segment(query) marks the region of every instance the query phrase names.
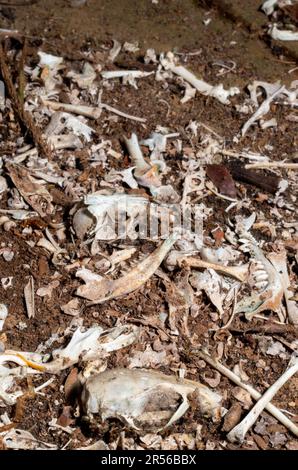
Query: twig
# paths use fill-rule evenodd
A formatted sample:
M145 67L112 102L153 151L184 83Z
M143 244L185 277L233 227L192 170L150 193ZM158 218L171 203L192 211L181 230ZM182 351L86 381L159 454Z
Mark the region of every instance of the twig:
M14 112L31 137L36 146L41 152L44 155L49 159L51 159L51 152L49 147L44 139L43 139L40 131L35 125L30 114L25 110L20 102L19 98L12 80L11 74L5 58L5 54L1 42L0 43L0 65L1 71L9 96L10 96Z
M273 385L267 389L267 390L250 411L245 418L228 433L227 437L229 441L234 443L237 442L243 443L246 434L256 421L259 416L275 395L279 390L298 370L298 359L295 355L290 359L289 367ZM295 425L297 434L298 436L298 429Z
M102 109L106 109L106 110L125 118L128 119L140 122L146 122L146 119L130 115L123 112L109 105L102 103L100 103L98 107L94 107L83 105L75 105L63 103L56 102L48 100L42 100L43 105L47 106L52 109L57 111L62 110L71 113L82 115L91 119L99 119Z
M26 80L24 71L24 67L26 63L27 47L27 40L25 37L21 56L19 65L18 80L18 94L19 102L22 107L24 106L25 88L26 84Z
M298 170L298 163L275 162L274 162L264 162L262 163L246 164L244 169L257 169L276 168L282 168L287 169Z
M209 354L201 350L197 351L192 352L202 359L236 384L248 392L255 400L259 400L262 395L250 385L242 382L240 378L234 373L218 361L213 359ZM276 407L272 404L268 402L264 408L282 424L290 431L296 436L298 437L298 427L286 416Z

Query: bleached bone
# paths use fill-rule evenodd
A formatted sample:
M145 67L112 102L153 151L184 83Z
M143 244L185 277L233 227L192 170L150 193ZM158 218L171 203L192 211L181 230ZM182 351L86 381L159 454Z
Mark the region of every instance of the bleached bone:
M261 129L265 130L266 129L273 127L277 127L277 120L274 118L271 119L266 121L260 120L260 125Z
M134 291L140 287L153 275L177 240L179 236L177 232L173 232L155 251L148 256L125 275L115 280L105 278L104 280L90 282L85 285L79 287L76 292L77 295L85 298L91 301L91 305L102 303L106 301L126 295Z
M252 102L255 107L259 107L259 103L258 99L261 94L260 90L258 89L263 89L266 98L267 98L275 93L280 87L281 86L280 81L273 83L263 81L255 80L254 79L253 83L247 86L248 89L250 94L250 98Z
M53 114L51 118L50 122L44 131L44 135L49 139L50 137L54 135L56 136L62 133L65 129L65 128L71 131L78 136L83 136L88 143L91 139L91 136L94 131L91 127L87 125L76 117L71 114L64 112L58 111Z
M241 132L243 137L245 135L248 130L252 125L253 124L265 115L270 111L270 106L274 99L285 91L285 86L282 86L276 90L271 96L267 97L256 111L247 121L243 126Z
M24 288L24 293L25 301L28 317L29 319L35 316L35 307L34 286L34 280L33 276L30 276L28 282Z
M131 258L132 255L136 252L136 248L134 247L133 247L125 249L114 252L113 252L111 256L107 259L111 262L111 266L105 274L107 274L111 272L115 269L116 265L117 264L127 260Z
M128 119L143 123L146 122L146 119L144 118L137 117L123 112L109 105L102 103L101 102L101 107L107 111L109 111L115 114L125 118Z
M21 390L20 389L16 389L15 377L13 375L16 369L13 369L13 371L11 375L7 375L1 376L4 374L0 374L0 410L3 406L12 406L16 403L18 398L23 394ZM1 431L1 426L0 429Z
M72 70L68 72L67 77L71 78L73 80L72 81L76 82L78 86L82 89L86 89L91 88L93 83L96 78L96 73L93 67L89 62L85 62L82 73L77 73Z
M265 0L261 7L261 10L264 11L265 14L269 16L272 14L278 2L278 0Z
M108 59L110 62L114 62L114 61L119 54L121 50L122 47L119 41L113 39L113 46L110 50L108 55Z
M175 133L165 134L158 132L152 132L149 138L145 139L140 142L141 144L146 146L150 148L151 153L150 155L150 159L152 163L157 160L162 160L162 153L166 152L167 142L168 139L172 138L179 137L180 133Z
M246 164L245 167L247 169L257 169L276 168L281 168L285 169L298 170L298 163L277 162L262 162L260 163Z
M204 95L213 97L217 99L224 104L229 104L230 102L228 98L235 95L240 93L240 89L236 87L232 87L228 90L225 90L222 84L217 85L213 86L204 81L197 78L194 74L189 71L184 67L175 65L173 53L168 53L166 58L161 58L161 63L165 70L170 70L175 74L179 76L192 85L198 91Z
M13 30L0 28L0 36L6 36L4 37L11 36L18 36L20 34L18 30Z
M180 100L181 103L184 104L190 100L190 99L194 98L196 93L196 89L191 86L188 82L184 81L183 84L185 87L185 91L184 95Z
M273 24L269 29L268 33L274 40L287 41L298 41L298 32L291 31L287 30L280 30L278 29L276 24Z
M210 355L206 353L201 350L195 352L196 355L201 358L206 362L213 367L222 374L231 380L231 381L245 390L256 400L258 400L262 397L261 393L256 390L250 385L242 382L239 376L223 365L217 360L213 359ZM298 437L298 427L286 416L279 409L269 402L266 402L265 409L273 416L290 431L296 436Z
M76 135L72 134L64 134L62 135L52 135L48 137L47 141L51 148L55 150L68 149L80 149L84 147L80 139ZM23 162L28 156L38 155L38 151L36 148L32 148L22 153L17 155L13 158L13 162L19 164Z
M101 113L103 108L104 109L125 118L139 122L146 122L146 119L133 116L118 110L117 109L106 104L102 103L97 107L93 107L84 105L75 105L63 103L56 102L48 100L45 100L41 98L43 106L47 106L56 111L62 110L67 112L85 116L91 119L99 119Z
M102 357L105 353L109 353L126 347L135 342L139 335L139 328L134 325L120 325L118 326L104 331L102 328L96 326L89 328L86 332L81 332L80 329L76 330L69 344L64 348L54 350L52 354L53 358L52 362L45 364L45 371L52 373L56 373L76 363L80 360L85 361L90 361Z
M43 370L43 366L39 364L34 364L33 368L31 364L31 361L27 360L21 353L8 350L10 351L5 351L4 353L0 353L0 367L2 365L1 364L12 363L16 364L23 367L25 366L29 366L36 370ZM1 370L1 375L16 375L17 368L13 369L8 369L5 373Z
M83 144L77 136L73 134L64 134L62 135L53 135L48 138L48 142L55 150L66 149L79 149L83 148Z
M54 212L54 207L52 203L53 199L50 193L47 188L43 185L35 178L31 174L30 170L25 167L11 163L7 162L6 166L9 175L15 186L18 190L21 195L28 204L42 217L50 214Z
M0 427L0 436L2 433L2 438L3 444L7 449L26 450L56 450L57 446L49 443L38 440L29 432L25 430L19 429L11 429L7 432L3 434Z
M83 411L90 415L100 413L103 420L113 416L124 421L135 429L141 429L135 422L146 425L147 420L156 427L160 427L164 417L168 422L160 430L168 427L184 415L189 407L188 395L196 391L196 397L202 414L211 417L216 420L220 418L222 410L220 404L222 397L205 386L197 382L165 375L157 371L137 369L119 369L106 370L106 371L89 378L83 386L81 401L83 406ZM174 394L178 394L182 400L174 400L177 404L175 412L170 406L166 410L160 400L161 395L170 401ZM152 411L145 410L149 403Z
M38 54L40 58L39 64L37 64L41 67L47 67L51 69L57 69L62 65L63 61L63 57L55 56L51 54L46 53L41 51L39 51Z
M245 313L246 320L251 320L255 315L261 313L262 311L270 309L279 314L280 307L284 292L280 277L278 272L269 260L265 256L262 250L258 246L252 235L246 232L239 233L240 237L239 242L244 243L242 250L249 251L257 262L261 269L267 273L268 279L264 285L264 289L259 292L252 292L252 294L243 298L236 306L235 313Z
M55 380L54 376L53 378L52 376L51 378L42 384L37 387L34 388L34 392L37 393L38 393L45 388L52 384Z
M229 441L234 442L243 442L248 431L254 424L261 413L283 385L298 371L298 358L295 354L291 359L288 368L276 382L272 386L268 388L264 394L258 401L243 420L228 433L227 437Z
M145 72L137 70L118 70L116 71L103 71L101 72L101 76L105 79L121 78L130 76L134 78L139 78L146 77L156 72L152 71L154 72Z
M5 321L8 314L8 310L5 304L1 303L0 306L0 333L2 329Z
M220 149L219 151L222 155L226 155L235 158L241 158L258 161L263 162L268 161L269 157L259 154L250 152L237 152L225 149Z
M94 228L90 233L91 235L95 234L95 239L106 240L111 240L119 237L130 238L135 238L136 233L135 228L139 221L139 217L144 216L148 208L149 200L140 196L116 193L110 194L102 194L101 192L97 192L86 195L83 202L87 205L88 214L96 219L96 224ZM119 233L116 234L115 228L106 217L107 211L115 211L115 214L122 212L127 214L128 219L122 226L118 225ZM80 223L80 220L84 221L84 218L79 217L75 224ZM88 221L87 216L85 219L86 229L90 220Z
M140 176L142 175L147 171L151 169L151 167L145 160L143 156L141 148L140 148L137 135L134 133L132 133L130 138L129 139L125 137L124 138L125 143L129 152L132 163L135 168L135 172L134 172L136 176Z
M158 173L158 165L149 165L145 160L142 153L138 140L137 135L133 132L130 139L124 137L125 143L129 152L132 163L135 168L134 175L138 183L142 186L151 188L152 187L157 187L161 186L161 184Z
M290 300L291 294L290 289L289 291L290 285L290 281L288 273L287 260L287 255L286 250L279 253L272 253L267 256L276 269L280 276L281 281L284 291L284 295L289 321L289 322L293 324L298 325L298 306L296 301Z
M44 373L57 374L75 364L80 360L84 362L104 357L109 353L130 345L139 337L139 328L134 325L120 325L104 331L100 326L94 326L84 331L79 328L74 332L70 341L66 347L57 349L52 352L53 361L48 362L44 362L49 359L47 354L45 355L37 353L8 350L0 354L0 366L9 363L17 364L22 367L27 366L27 373ZM4 376L11 375L13 370L17 374L19 368L13 369L3 367L0 371Z
M177 264L180 266L184 264L189 267L195 268L208 269L212 269L230 277L232 277L244 282L248 274L248 265L236 266L224 266L219 264L207 262L197 258L180 253L174 253L168 257L167 262L169 264Z
M3 176L0 176L0 198L3 192L4 193L8 188L6 180Z

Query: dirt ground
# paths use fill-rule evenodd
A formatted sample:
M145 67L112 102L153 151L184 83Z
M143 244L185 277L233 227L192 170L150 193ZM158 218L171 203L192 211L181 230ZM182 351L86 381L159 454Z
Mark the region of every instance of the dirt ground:
M249 322L243 315L236 315L229 325L230 309L220 314L204 290L196 293L185 311L179 307L178 285L188 286L189 270L184 266L169 271L164 263L161 270L167 277L158 272L136 291L123 297L92 306L83 300L77 317L64 314L61 307L73 299L82 282L68 265L84 266L103 275L100 264L120 248L135 246L137 250L131 259L117 266L111 275L114 279L131 269L135 262L153 252L157 244L149 240L100 243L100 251L92 256L89 245L77 237L72 226L72 208L87 194L104 188L123 189L123 184L106 177L113 170L120 172L132 166L122 138L135 131L139 139L146 139L159 125L180 136L181 145L169 140L163 156L168 169L162 184L171 183L178 194L183 192L186 163L193 158L202 158L202 165L222 163L232 171L236 184L237 198L247 201L226 211L231 202L206 191L200 201L209 209L204 224L204 243L212 249L227 245L226 233L238 216L247 217L254 211L258 220L251 232L266 254L286 250L292 297L297 303L297 172L285 169L257 171L263 183L271 177L287 181L289 186L279 200L261 184L250 184L233 173L235 159L228 152L251 152L268 155L271 161L289 160L297 164L297 110L273 103L268 117L277 119L277 126L265 128L255 125L241 138L236 137L251 114L240 113L237 109L248 95L246 86L255 80L273 83L279 81L287 87L298 78L297 64L277 46L263 37L263 26L249 29L211 6L212 2L185 0L88 0L83 7L72 7L67 0L39 1L16 7L17 0L0 2L0 27L19 32L2 40L3 53L18 94L20 89L21 66L28 67L23 99L34 120L35 131L31 133L7 89L8 105L1 113L0 132L1 175L7 180L8 188L1 195L0 210L7 211L16 184L9 166L26 145L38 145L36 138L48 125L50 113L41 115L35 105L34 87L41 86L42 80L29 75L39 62L38 51L64 57L64 65L56 101L71 103L72 97L94 107L97 98L85 88L75 95L76 87L67 75L70 70L81 71L85 61L104 70L132 70L156 71L156 63L143 63L147 48L154 48L156 53L173 51L184 66L202 79L213 84L222 83L225 89L237 86L242 93L232 97L230 106L198 93L186 103L181 103L185 87L174 77L158 82L153 74L137 80L137 88L115 79L102 87L102 102L145 120L145 124L119 117L104 110L97 120L86 119L86 123L93 128L92 140L79 148L43 154L39 147L39 160L20 163L28 169L44 165L41 159L49 159L56 176L68 181L69 185L46 181L45 186L52 199L53 212L22 220L0 219L0 264L1 280L12 277L11 286L0 288L0 301L9 311L0 335L0 353L10 350L35 352L43 343L43 354L68 344L63 334L74 320L81 319L85 329L95 324L106 330L122 324L140 327L140 341L107 355L105 368L131 367L131 358L140 357L141 367L177 376L184 369L186 378L203 383L222 395L222 406L243 418L252 405L246 393L193 353L202 346L230 369L240 368L243 378L262 394L286 370L291 354L297 350L297 328L285 317L284 322L270 307ZM115 417L91 425L78 415L76 407L66 392L66 379L81 371L84 365L80 362L56 375L41 374L19 379L17 386L28 394L13 405L2 403L0 390L0 415L6 413L12 427L28 431L37 439L61 448L74 449L98 443L100 449L267 449L298 450L298 439L269 414L264 411L241 445L227 441L228 421L207 419L193 403L183 417L166 430L156 435L149 427L139 432ZM297 373L282 388L271 401L298 425ZM91 164L92 147L108 140L117 157L105 156L99 164ZM29 319L23 292L31 275L34 281L35 299L35 316ZM138 43L137 51L121 51L112 64L107 58L114 41ZM64 252L56 263L53 254L39 243L50 231ZM216 152L209 158L209 146L216 138L227 154ZM124 185L125 192L151 198L148 188L131 189ZM32 393L32 384L36 387L54 377L53 381L39 394ZM56 281L50 295L36 295L37 291ZM191 122L204 123L193 136L187 128ZM0 428L0 443L5 450L5 435ZM146 363L143 353L149 350L154 354ZM242 252L238 261L242 264L250 260ZM14 252L9 262L3 254L6 250ZM149 157L149 147L142 146L145 157ZM57 231L63 224L63 236L57 238ZM155 358L164 351L163 359L158 362ZM59 427L49 424L54 419L58 420ZM267 351L274 344L273 353ZM168 314L172 307L176 313Z

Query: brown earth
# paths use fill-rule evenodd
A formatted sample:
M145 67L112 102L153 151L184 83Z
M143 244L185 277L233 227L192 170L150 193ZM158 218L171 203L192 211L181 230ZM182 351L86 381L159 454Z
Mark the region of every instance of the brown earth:
M2 4L18 2L0 2L0 28L16 29L28 39L28 63L37 63L36 52L40 49L66 58L69 67L78 68L86 53L104 52L106 47L111 47L113 38L119 41L139 41L140 49L136 54L120 53L113 67L146 69L142 60L145 49L152 47L159 51L175 50L181 54L201 50L199 55L186 56L186 66L208 81L223 82L225 87L233 85L243 87L254 80L279 81L286 84L298 78L297 70L289 74L295 63L278 48L272 49L259 37L258 30L249 31L242 23L233 22L220 11L208 8L208 2L188 0L160 0L157 4L144 0L88 0L86 5L80 8L71 8L66 0L41 0L31 5L14 7ZM233 144L233 139L247 118L211 99L198 95L184 106L180 103L182 89L173 81L166 90L158 86L153 75L138 82L138 89L121 85L103 91L103 101L147 119L146 126L121 119L115 123L104 116L103 121L92 122L97 135L94 139L110 138L114 149L121 151L119 139L133 131L140 137L148 137L158 124L168 127L181 134L184 146L192 146L184 129L191 120L201 120L225 139L227 148L246 148L261 153L268 145L273 147L271 159L279 160L297 150L297 125L286 120L287 108L277 108L274 115L280 125L275 131L256 129L238 144ZM24 225L18 225L10 232L0 231L1 246L12 245L15 255L9 264L0 256L1 277L13 276L13 289L1 290L1 302L8 306L9 312L0 340L10 349L33 351L53 333L62 333L70 322L69 317L61 313L60 307L71 299L80 281L62 267L51 264L51 256L42 248L28 247L27 238L23 233ZM262 321L256 319L248 325L246 321L237 318L230 333L221 332L218 338L213 331L217 320L212 321L209 312L215 314L215 309L207 298L203 297L198 315L189 317L189 329L198 344L209 343L210 352L216 352L219 341L223 343L225 364L231 368L241 360L245 360L245 371L256 389L262 392L279 377L286 367L285 361L277 356L272 357L260 353L255 333L240 334L235 331L261 325ZM96 320L103 328L113 327L119 317L123 323L147 320L148 325L144 329L144 343L155 347L157 316L157 312L167 309L165 287L157 275L138 291L122 299L84 309L84 326L91 326ZM66 402L63 386L69 370L56 377L52 385L46 389L46 398L35 397L26 401L17 425L47 442L52 442L61 447L69 441L69 435L49 428L48 423L54 417L59 417ZM89 437L94 441L100 439L108 444L114 441L121 431L125 431L126 445L142 445L137 434L114 419L94 429L72 415L74 430L69 448L82 447ZM198 422L202 424L202 439L196 448L205 448L207 443L213 443L216 449L236 447L228 443L223 444L226 435L221 426L204 420L195 409L190 409L184 418L163 434L163 439L174 433L195 434ZM204 374L213 378L214 372L208 365L201 371L196 360L189 352L189 344L183 336L169 337L163 334L162 345L166 348L176 347L178 358L170 367L161 365L160 370L170 374L182 367L187 368L187 378L204 381ZM240 447L246 449L285 449L297 446L297 440L274 422L277 427L260 438L255 430L249 433L248 441ZM29 273L34 277L36 289L49 283L57 270L60 286L49 299L36 297L36 317L29 320L26 315L23 292ZM291 418L297 422L297 379L291 379L275 397L274 404L296 415ZM84 152L76 151L81 181L89 192L93 183L97 190L105 169L91 170L84 162ZM227 226L226 202L209 196L205 202L214 209L214 213L206 222L206 234L218 225ZM260 189L244 184L240 189L254 202L254 210L262 212L273 225L278 222L269 203L260 199ZM173 152L165 157L180 192L182 188L179 173L183 156ZM8 135L0 154L7 154L10 147L9 137L20 132L13 118L9 123L1 122L1 132ZM232 395L233 385L222 376L219 387L224 396L224 406L230 408L235 401ZM127 350L120 350L110 356L108 367L127 366ZM219 78L215 75L219 68L214 62L231 60L236 63L235 71ZM287 435L284 443L275 446L269 441L275 431ZM58 203L60 220L67 219L69 207L63 206L63 192ZM73 260L78 246L70 237L64 244ZM291 277L294 283L296 271L294 255L290 252ZM266 248L270 249L274 241L265 234L255 233L256 237L267 239ZM149 243L139 245L144 253L150 252L155 245ZM111 165L121 169L129 166L127 159ZM297 333L289 333L283 337L289 343L295 339ZM43 230L44 221L38 220L32 229ZM286 220L292 220L294 215L285 209L283 215ZM8 415L13 419L16 411L7 406ZM34 384L44 383L47 377L36 379ZM202 21L207 18L212 18L208 27ZM0 208L5 208L7 201L3 197ZM256 367L261 358L266 365ZM277 240L283 228L277 227ZM287 173L283 170L280 175L287 179ZM119 440L118 449L126 446ZM237 214L232 210L228 217L233 217ZM268 313L271 320L276 318L273 313ZM132 346L130 352L143 346ZM58 164L64 165L63 161L57 157Z

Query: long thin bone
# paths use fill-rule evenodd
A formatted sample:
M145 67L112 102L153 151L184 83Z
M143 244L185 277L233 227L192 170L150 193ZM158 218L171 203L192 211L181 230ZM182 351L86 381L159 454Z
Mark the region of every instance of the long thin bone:
M245 165L246 170L247 169L257 169L276 168L281 168L294 170L298 170L298 163L277 162L276 162L263 162L259 163L249 164Z
M298 32L287 30L282 30L278 29L276 24L274 24L269 28L268 32L271 37L276 40L285 41L298 41Z
M238 442L242 443L248 430L253 426L257 419L264 409L276 394L283 385L298 371L298 356L293 356L290 361L289 367L275 383L270 387L267 390L254 406L243 420L228 433L227 437L229 441L234 442Z
M242 382L240 378L233 372L223 365L218 361L213 359L210 355L200 350L194 352L197 356L201 358L210 365L233 382L248 392L255 400L259 400L262 395L250 385ZM276 407L272 403L267 402L264 408L282 424L291 432L298 437L298 427L286 416Z
M13 30L0 28L0 36L4 36L8 37L9 36L16 36L20 35L19 31L17 30Z
M137 177L142 175L146 172L151 169L151 167L145 160L143 156L142 151L139 144L137 135L134 133L132 133L130 138L126 138L124 135L124 140L131 158L132 163L135 168L135 172L134 172Z
M106 109L106 110L125 118L140 122L146 122L146 119L130 115L118 110L117 109L106 104L102 103L97 107L93 107L84 105L75 105L63 103L56 102L48 100L42 100L42 104L49 107L54 110L57 111L63 110L67 112L85 116L92 119L99 119L102 109Z
M103 71L101 72L101 76L105 79L122 78L124 77L131 76L134 78L139 78L146 77L154 73L154 71L152 72L145 72L138 70L119 70L115 71Z
M146 122L146 119L127 114L109 105L102 103L101 104L102 109L104 109L122 117L139 122L144 123Z
M230 277L236 278L242 282L244 282L248 274L248 265L238 266L224 266L219 264L211 263L198 259L194 257L186 256L182 255L181 258L177 258L178 265L185 264L190 267L197 268L208 269L212 269Z

